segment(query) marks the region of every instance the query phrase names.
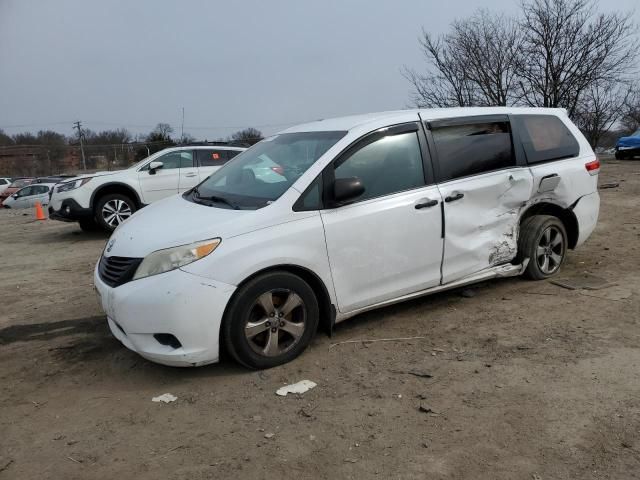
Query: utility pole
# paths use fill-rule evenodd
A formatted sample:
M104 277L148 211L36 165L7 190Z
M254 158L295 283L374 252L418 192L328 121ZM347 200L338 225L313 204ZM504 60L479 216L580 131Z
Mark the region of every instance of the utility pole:
M78 132L78 137L80 142L81 154L82 158L83 168L85 170L87 169L83 144L83 137L81 127L81 122L77 120L74 124L74 128L76 128Z
M181 138L180 143L183 143L184 141L184 107L182 107L182 114L181 131Z

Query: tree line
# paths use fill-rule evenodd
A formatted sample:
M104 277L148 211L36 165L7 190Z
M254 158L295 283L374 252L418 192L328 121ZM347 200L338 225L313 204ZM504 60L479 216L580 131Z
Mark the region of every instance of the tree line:
M179 137L174 136L174 130L168 123L158 123L154 129L145 135L132 135L126 128L120 128L96 132L87 128L81 128L82 142L87 157L96 157L105 158L110 164L123 165L146 157L162 149L174 146L195 143L199 142L191 134L184 134ZM47 159L56 162L63 158L68 148L80 146L80 139L77 135L69 136L50 130L41 130L36 133L26 132L9 135L0 128L0 147L34 147L43 152ZM262 139L262 133L254 128L248 128L238 131L223 139L214 140L214 143L228 143L244 146L252 145Z
M599 13L595 0L522 0L519 14L513 17L483 9L466 18L454 21L446 34L436 36L424 30L418 42L427 64L425 72L404 67L403 73L413 86L411 102L420 107L483 106L519 106L564 108L585 135L594 148L600 145L604 136L614 128L626 133L640 128L640 89L637 79L639 42L631 14L621 12Z

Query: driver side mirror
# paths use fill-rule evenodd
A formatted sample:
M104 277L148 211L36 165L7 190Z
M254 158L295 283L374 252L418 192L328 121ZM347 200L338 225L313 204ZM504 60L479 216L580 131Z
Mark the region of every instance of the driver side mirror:
M365 188L360 178L356 177L349 177L347 178L339 178L334 180L333 189L333 199L337 207L350 203L365 192Z
M19 195L16 193L12 195L12 198L16 199L19 198Z
M156 172L156 170L161 169L163 166L163 162L158 161L154 161L149 164L149 174L154 175Z

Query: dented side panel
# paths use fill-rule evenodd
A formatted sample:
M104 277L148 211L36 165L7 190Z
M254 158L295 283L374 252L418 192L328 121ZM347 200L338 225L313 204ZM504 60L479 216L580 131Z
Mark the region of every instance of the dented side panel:
M461 199L445 203L445 236L442 275L442 283L448 283L489 267L509 262L516 256L520 213L530 200L533 194L533 176L528 167L517 167L511 169L498 171L447 182L439 185L443 199L460 193L464 195Z

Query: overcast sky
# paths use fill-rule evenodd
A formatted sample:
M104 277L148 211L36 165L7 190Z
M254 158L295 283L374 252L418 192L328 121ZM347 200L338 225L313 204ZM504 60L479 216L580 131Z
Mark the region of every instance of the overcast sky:
M253 126L268 134L298 122L349 114L403 108L409 104L410 86L400 73L402 66L420 67L424 64L417 41L422 28L438 33L446 31L448 23L483 7L515 14L518 0L324 0L318 1L286 0L201 1L119 0L0 0L0 128L10 134L47 128L71 134L71 122L78 120L94 131L124 126L134 133L146 133L158 122L170 123L179 134L183 106L185 110L185 131L202 140L223 137L242 127ZM617 0L605 3L621 10L632 10L639 0Z

